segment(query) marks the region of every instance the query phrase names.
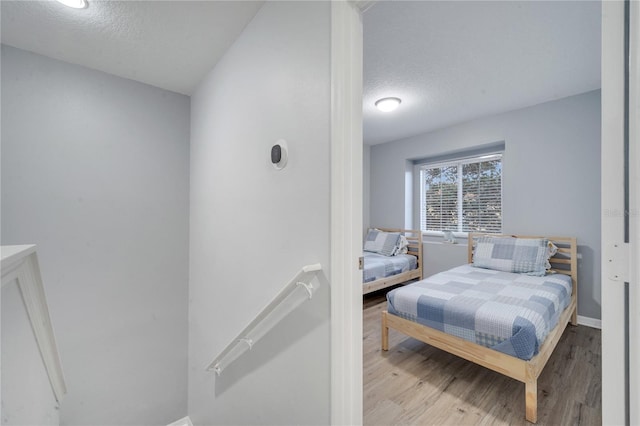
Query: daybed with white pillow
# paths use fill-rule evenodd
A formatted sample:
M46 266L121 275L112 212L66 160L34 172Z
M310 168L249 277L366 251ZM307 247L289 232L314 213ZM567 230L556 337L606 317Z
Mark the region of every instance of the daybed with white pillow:
M414 230L373 228L368 231L364 244L363 294L367 294L375 291L412 280L422 278L422 235L420 231Z
M537 420L537 380L569 321L575 325L577 320L577 243L575 238L556 238L483 235L469 233L469 264L454 268L387 293L388 310L382 313L382 350L388 350L388 334L390 328L478 364L525 383L525 401L526 419L534 424Z

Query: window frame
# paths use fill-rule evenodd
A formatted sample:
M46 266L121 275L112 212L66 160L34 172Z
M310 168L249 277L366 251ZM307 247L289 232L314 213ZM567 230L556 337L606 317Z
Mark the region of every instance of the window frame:
M438 161L430 162L426 161L415 164L414 171L416 178L415 182L417 195L416 201L417 203L417 224L416 228L420 229L423 235L430 236L440 237L444 235L444 231L426 230L422 229L424 204L425 200L424 181L422 174L425 169L448 167L454 166L458 167L457 194L457 199L458 205L462 206L461 200L463 191L462 187L459 183L463 165L495 160L499 159L501 163L500 195L501 213L503 210L504 202L503 204L504 150L493 152L453 158L442 161ZM454 237L461 238L467 238L469 231L453 230ZM461 228L463 223L462 219L463 211L461 207L458 207L458 228ZM501 233L503 229L502 217L500 231L490 232L486 233Z

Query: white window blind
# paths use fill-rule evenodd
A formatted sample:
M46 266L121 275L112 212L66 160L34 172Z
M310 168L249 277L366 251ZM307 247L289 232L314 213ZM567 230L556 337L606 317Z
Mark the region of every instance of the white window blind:
M495 233L502 232L502 154L495 154L438 164L427 164L420 167L420 177L421 209L420 213L421 227L422 231L438 231L449 230L461 232L477 231Z

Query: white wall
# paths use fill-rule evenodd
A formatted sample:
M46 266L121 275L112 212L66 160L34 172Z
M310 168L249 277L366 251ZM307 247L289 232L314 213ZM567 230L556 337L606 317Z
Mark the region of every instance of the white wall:
M330 368L329 289L326 281L312 300L293 313L218 377L212 372L205 372L205 367L276 294L303 265L318 262L325 266L324 275L329 277L330 193L330 2L267 2L192 97L191 150L189 387L189 415L196 424L328 424L330 419ZM289 163L283 171L276 171L270 163L270 147L280 138L287 139L289 147Z
M370 195L371 155L371 146L367 145L363 145L363 229L363 239L366 234L366 230L370 227Z
M503 161L503 230L508 233L577 237L581 259L578 263L579 292L578 311L581 316L600 318L600 129L600 90L583 94L472 121L398 141L372 146L371 151L371 204L370 219L373 226L399 227L405 224L405 168L408 161L471 148L478 145L505 141ZM425 265L430 261L427 253L424 260ZM407 205L407 209L417 209L417 206ZM414 214L414 227L419 217Z
M2 360L2 381L1 385L2 405L1 425L36 425L40 426L60 424L58 406L45 368L17 282L16 280L2 287L2 315L1 334Z
M423 277L428 277L437 273L442 272L468 262L468 248L467 244L454 244L444 243L440 241L426 241L423 245L423 256L425 260L423 264Z
M166 424L186 415L188 257L189 101L188 97L2 45L2 244L37 243L38 255L68 389L60 411L60 422L69 425L139 425ZM3 398L13 387L3 378Z

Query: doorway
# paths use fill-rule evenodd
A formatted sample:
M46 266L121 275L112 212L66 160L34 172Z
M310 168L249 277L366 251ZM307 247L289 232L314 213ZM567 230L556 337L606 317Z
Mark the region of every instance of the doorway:
M372 211L369 223L365 222L365 226L369 225L376 226L398 227L400 222L403 221L400 225L406 225L406 215L391 207L386 206L380 201L383 197L378 197L377 201L372 199ZM585 257L584 262L593 264L598 266L591 269L588 280L594 281L599 283L600 269L600 236L599 231L595 229L593 235L589 235L589 241L583 239L587 246L595 248L591 253L587 249L582 253ZM393 186L389 185L393 190L393 201L388 204L394 204L399 199L401 204L406 205L403 203L408 197L402 198L405 194L404 190L406 187L403 180L399 185ZM598 308L600 289L599 287L593 287L591 292L584 292L585 296L590 293L592 294L588 295L593 298L591 305L594 307L594 313ZM408 222L417 227L418 217L418 213L413 208L413 218ZM412 153L407 154L406 159L412 160L419 159L421 154ZM522 223L511 221L511 229L520 229ZM587 309L585 317L599 319L595 313L591 314ZM375 177L378 182L388 182L391 180L379 176ZM453 151L461 147L461 145L448 145L449 149ZM385 207L385 213L373 213L374 210L380 210L379 207ZM597 217L600 206L596 205L594 213ZM599 5L596 5L598 20L600 20ZM595 186L599 186L599 181L597 177L593 183ZM403 151L406 147L397 147L397 151ZM464 134L461 130L458 134L462 137L468 137L467 135L461 136ZM600 160L598 151L596 161L598 165ZM366 40L366 12L365 14L365 38ZM371 162L372 168L376 160L372 158ZM485 142L490 142L498 139L492 140L485 140ZM470 17L469 20L473 21L475 17ZM365 104L366 102L366 91L365 89ZM377 5L370 11L374 11ZM365 128L365 138L367 137ZM397 195L402 192L402 196ZM391 149L387 150L390 154ZM366 213L363 217L367 218ZM366 56L365 58L365 67L366 65ZM585 313L583 309L581 313ZM395 62L389 61L393 64ZM376 155L381 156L381 154Z

